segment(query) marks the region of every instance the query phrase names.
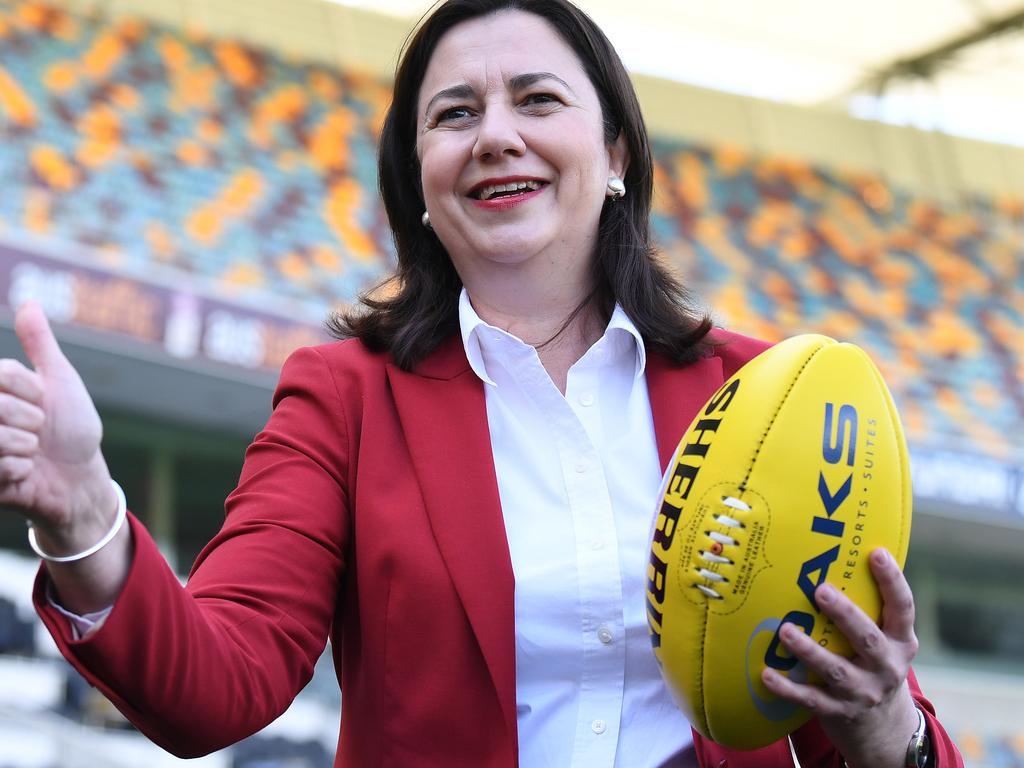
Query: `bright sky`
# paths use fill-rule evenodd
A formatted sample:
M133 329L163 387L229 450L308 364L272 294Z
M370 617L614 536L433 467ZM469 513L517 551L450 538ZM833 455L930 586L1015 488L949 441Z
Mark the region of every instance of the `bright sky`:
M957 57L955 68L930 83L894 84L882 100L869 93L855 91L855 86L880 65L928 49L982 23L978 0L860 0L855 4L838 0L721 0L576 0L603 27L631 71L744 95L804 105L840 107L859 117L1024 146L1024 33L968 49ZM329 0L415 20L434 4L428 0ZM1021 0L985 0L984 9L989 18L1017 8Z

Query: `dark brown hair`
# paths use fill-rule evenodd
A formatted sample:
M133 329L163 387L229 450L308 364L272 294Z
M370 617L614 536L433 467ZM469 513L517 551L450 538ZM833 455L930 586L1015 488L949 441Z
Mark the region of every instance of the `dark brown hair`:
M360 296L363 309L336 313L329 322L330 330L340 338L358 337L370 350L390 352L397 365L409 370L458 330L458 298L462 284L442 243L420 221L424 205L416 150L418 93L429 61L441 37L458 23L504 10L520 10L544 18L576 53L600 100L606 140L611 145L622 132L631 160L624 180L626 191L623 201L606 201L600 217L597 250L593 259L594 289L573 315L592 302L607 321L617 301L637 327L649 348L663 353L676 363L691 362L704 352L704 337L712 326L709 317L695 309L687 291L657 258L652 248L649 221L653 183L653 162L646 130L632 82L613 47L593 20L567 0L448 0L437 7L408 40L396 74L393 97L382 131L378 160L379 184L398 254L398 269L383 285Z

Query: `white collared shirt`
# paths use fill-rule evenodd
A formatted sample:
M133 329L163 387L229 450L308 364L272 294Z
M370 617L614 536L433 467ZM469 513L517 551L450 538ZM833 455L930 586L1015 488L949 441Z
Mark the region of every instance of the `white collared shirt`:
M689 725L664 686L651 649L645 613L646 565L651 524L662 476L645 376L646 356L640 332L618 306L604 334L569 370L564 397L551 380L533 347L480 319L464 289L460 299L460 324L469 364L485 385L486 408L498 486L515 579L516 689L521 768L643 768L660 765L692 742Z

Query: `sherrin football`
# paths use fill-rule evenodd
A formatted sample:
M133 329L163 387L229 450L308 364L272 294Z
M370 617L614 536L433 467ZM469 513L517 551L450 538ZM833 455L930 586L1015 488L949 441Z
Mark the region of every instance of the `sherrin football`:
M760 680L767 665L799 681L813 681L805 667L788 654L777 633L783 622L792 622L821 645L841 655L853 655L847 641L819 610L812 593L825 580L843 592L878 622L882 603L869 567L868 554L880 545L888 548L902 568L905 561L911 524L911 487L907 451L898 415L881 375L861 348L818 335L799 335L782 342L749 361L711 397L687 430L665 475L648 564L647 612L653 647L671 691L693 726L703 735L727 747L752 750L782 738L808 720L811 713L772 695Z

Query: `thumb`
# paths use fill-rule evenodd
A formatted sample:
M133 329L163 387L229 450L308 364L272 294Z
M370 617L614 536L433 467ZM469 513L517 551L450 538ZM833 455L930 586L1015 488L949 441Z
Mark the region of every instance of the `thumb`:
M36 370L43 374L65 364L65 358L52 331L47 318L39 304L30 301L22 305L17 312L15 320L15 331L28 358Z

